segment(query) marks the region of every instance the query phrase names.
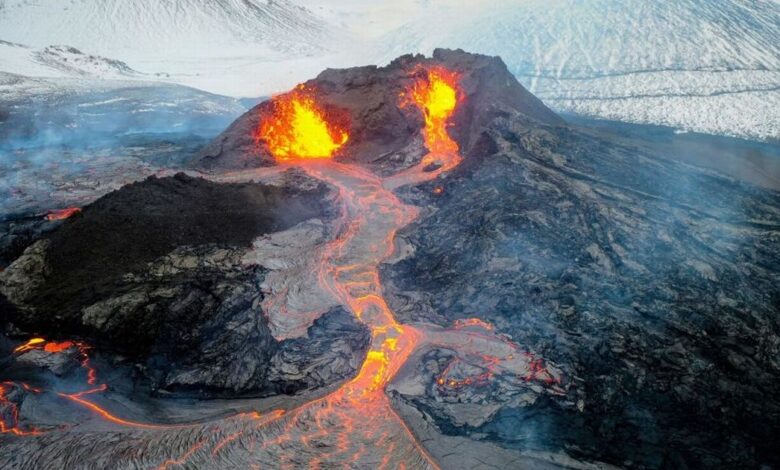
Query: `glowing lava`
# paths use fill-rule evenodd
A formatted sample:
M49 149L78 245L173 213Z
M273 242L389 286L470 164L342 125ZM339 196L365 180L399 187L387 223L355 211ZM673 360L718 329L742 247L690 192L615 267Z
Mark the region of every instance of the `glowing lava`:
M38 349L42 348L45 344L46 340L42 338L32 338L26 343L19 346L14 349L13 353L22 353L34 349Z
M276 159L282 161L301 159L325 159L332 158L335 152L348 141L349 136L346 130L326 119L326 114L316 101L314 93L303 85L299 86L289 93L275 97L272 101L270 115L262 120L257 135L257 141L264 141Z
M49 211L45 217L49 221L54 221L67 219L81 212L81 209L77 207L72 207L68 208Z
M457 144L449 135L447 128L454 112L462 95L459 91L459 75L442 67L431 67L426 73L424 78L418 78L410 89L403 97L407 100L405 104L414 104L423 112L425 123L423 131L426 146L431 154L437 155L442 154L457 153L459 149Z
M14 349L14 354L21 354L28 351L35 350L41 350L50 353L62 353L67 351L72 348L77 349L80 359L81 366L87 373L87 383L93 386L96 382L96 372L90 364L89 355L90 346L84 343L76 341L64 341L60 342L52 341L48 341L43 338L35 337Z

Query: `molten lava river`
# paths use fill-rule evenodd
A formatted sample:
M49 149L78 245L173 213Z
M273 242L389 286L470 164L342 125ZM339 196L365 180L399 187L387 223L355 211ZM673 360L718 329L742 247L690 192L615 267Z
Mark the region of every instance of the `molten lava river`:
M317 287L370 328L372 338L369 351L355 378L323 397L290 410L280 410L265 414L246 413L209 423L168 426L129 422L113 415L89 399L105 386L93 386L84 392L64 395L71 401L117 425L134 428L115 451L124 455L118 459L133 467L171 468L177 466L231 468L440 468L393 408L385 389L411 357L425 349L442 348L452 351L455 357L436 383L442 387L476 386L499 375L556 387L561 381L559 374L478 319L461 321L448 329L430 325L399 324L384 298L378 267L395 252L395 233L418 217L418 209L400 201L393 191L399 187L429 181L460 164L457 143L449 137L446 127L462 98L458 74L434 66L400 98L400 106L417 106L425 117L424 138L428 152L419 164L396 175L382 178L357 165L340 163L331 158L349 139L347 131L328 121L311 91L301 87L274 99L272 116L264 118L258 130L258 139L266 143L280 165L271 169L249 170L229 175L229 180L262 179L294 166L338 189L340 212L334 235L316 255ZM82 344L63 345L82 348L89 385L97 383ZM2 431L37 435L36 429L21 429L13 423L6 423ZM473 375L453 374L463 363L480 372ZM38 338L24 347L41 348L50 344ZM3 394L13 384L3 384ZM143 441L142 449L133 446Z

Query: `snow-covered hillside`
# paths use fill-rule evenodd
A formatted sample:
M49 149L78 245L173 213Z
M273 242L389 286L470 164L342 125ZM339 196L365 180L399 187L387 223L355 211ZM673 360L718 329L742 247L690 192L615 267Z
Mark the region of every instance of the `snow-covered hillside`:
M383 35L373 44L370 56L382 62L409 51L428 53L436 47L456 47L502 57L521 81L549 105L560 111L569 111L612 119L661 124L706 132L769 138L780 136L780 3L773 0L685 0L663 1L629 0L497 0L488 3L438 5L435 1L422 9L417 19Z
M326 68L382 63L409 52L430 53L435 47L448 47L501 56L523 84L555 110L608 119L667 125L681 129L762 139L780 139L780 2L774 0L377 0L369 2L351 0L0 0L0 39L30 46L26 49L0 42L0 71L33 76L99 76L173 82L231 96L261 96L284 90ZM71 61L68 45L84 56Z
M310 12L286 0L4 0L0 0L0 35L2 39L42 48L54 44L64 44L105 56L124 57L165 54L174 59L177 54L212 57L223 55L222 47L231 50L255 47L257 56L267 55L274 58L319 53L330 44L333 34L328 25Z
M305 8L286 0L0 0L0 40L19 44L38 51L50 46L73 47L84 53L124 62L144 80L154 79L187 85L217 93L238 96L257 96L286 88L291 84L309 77L334 61L327 59L334 51L343 50L348 35ZM60 76L63 64L43 64L49 68L41 71L39 57L22 61L17 50L12 52L15 66L7 67L6 51L0 51L0 71L31 76ZM108 73L107 78L116 78L116 74Z
M77 49L67 46L50 46L40 49L36 49L20 44L0 41L0 72L23 74L36 77L61 77L65 78L74 77L84 77L108 79L113 78L137 78L143 76L121 61L84 53Z

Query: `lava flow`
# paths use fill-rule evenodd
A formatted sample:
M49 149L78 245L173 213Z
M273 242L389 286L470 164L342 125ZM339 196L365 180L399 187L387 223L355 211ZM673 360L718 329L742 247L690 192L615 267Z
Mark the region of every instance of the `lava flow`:
M276 439L264 442L260 450L272 456L275 448L287 447L301 441L308 449L298 450L301 455L312 454L305 466L314 467L341 463L393 468L406 466L438 468L391 407L385 388L423 339L423 333L416 328L398 323L383 296L378 266L395 251L395 233L417 217L417 209L402 203L393 192L397 186L431 179L459 163L458 147L447 132L446 127L459 99L458 76L440 68L432 68L424 78L419 78L405 94L403 105L415 104L425 117L424 137L429 153L422 162L399 178L383 179L360 167L326 160L305 163L301 166L312 176L338 188L341 205L340 234L327 246L319 265L319 283L371 330L372 340L364 362L355 378L325 398L306 405L288 414L284 430ZM295 114L276 115L261 126L260 134L279 163L295 160L299 163L313 155L310 144L290 141L290 137L321 140L322 132L308 134ZM290 98L284 95L274 109L290 110ZM423 171L432 162L441 163L435 171ZM282 452L282 464L291 457ZM324 454L317 446L333 449ZM294 148L304 148L305 152L295 153ZM363 426L367 421L372 423L370 429ZM323 151L313 154L323 157Z

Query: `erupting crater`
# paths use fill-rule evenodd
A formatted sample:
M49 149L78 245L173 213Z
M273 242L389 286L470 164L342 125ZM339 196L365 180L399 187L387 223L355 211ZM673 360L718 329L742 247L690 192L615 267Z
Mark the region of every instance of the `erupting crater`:
M263 118L255 139L265 143L278 161L287 161L299 159L328 159L348 141L349 135L342 126L328 119L328 115L317 102L315 90L301 84L292 91L273 98L269 114Z

